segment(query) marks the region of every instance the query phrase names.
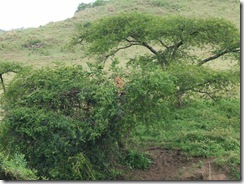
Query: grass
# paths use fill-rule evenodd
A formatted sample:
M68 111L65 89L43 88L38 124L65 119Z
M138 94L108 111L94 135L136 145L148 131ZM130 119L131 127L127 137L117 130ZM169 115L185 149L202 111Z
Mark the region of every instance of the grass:
M216 158L215 163L227 169L232 178L233 177L233 173L240 165L240 99L231 99L222 100L217 103L198 100L196 101L190 101L182 108L176 109L172 109L171 113L164 122L160 122L155 128L148 129L148 127L144 126L139 127L132 135L132 143L135 142L141 146L139 147L158 146L166 148L183 150L187 155L192 156L211 158ZM239 176L236 172L235 175Z

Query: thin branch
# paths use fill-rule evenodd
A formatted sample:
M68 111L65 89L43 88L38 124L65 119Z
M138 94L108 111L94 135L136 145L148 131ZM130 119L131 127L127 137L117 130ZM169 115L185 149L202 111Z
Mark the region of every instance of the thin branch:
M211 96L210 93L209 93L205 91L198 90L192 89L193 92L195 92L207 95L208 97L215 101L214 97Z
M198 66L200 66L210 61L218 58L228 53L231 53L240 52L240 49L237 49L231 50L226 49L224 50L223 51L216 54L212 56L205 59L204 59L198 63Z
M176 94L181 95L183 95L186 91L190 91L203 94L207 95L208 97L215 101L215 99L209 92L195 89L193 88L189 88L182 90L176 93Z
M183 46L183 41L182 40L178 42L174 47L173 53L172 56L174 57L177 51L182 44Z
M158 40L162 46L163 46L168 49L170 47L166 45L162 40L158 39Z
M124 39L124 40L130 43L140 43L136 40L130 40L127 38Z
M121 47L111 52L107 55L106 55L104 60L106 61L108 58L114 55L119 51L130 47L133 46L138 45L142 45L140 44L132 43L126 46L122 47Z
M210 82L209 81L205 81L205 82L197 84L198 85L187 88L180 89L180 90L175 93L180 94L182 94L186 92L187 91L191 91L196 90L193 88L205 86L207 85L208 87L210 84Z

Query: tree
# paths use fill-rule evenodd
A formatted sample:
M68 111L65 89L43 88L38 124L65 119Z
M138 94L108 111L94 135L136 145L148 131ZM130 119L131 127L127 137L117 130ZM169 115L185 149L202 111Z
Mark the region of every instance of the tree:
M21 68L22 67L18 64L9 62L1 62L0 65L0 78L2 85L3 91L5 92L6 90L3 78L3 75L8 73L11 72L17 73Z
M131 14L122 14L111 17L101 19L89 25L81 25L78 29L77 35L73 38L73 44L80 44L84 45L88 55L95 55L102 56L104 60L114 55L121 50L136 46L140 46L145 48L152 54L144 55L140 55L132 59L127 63L137 67L139 66L147 70L157 65L161 66L163 70L168 70L171 74L177 78L178 91L175 93L178 98L178 104L182 104L182 97L185 93L192 92L200 94L209 98L214 99L220 94L220 90L232 90L231 86L239 81L239 77L231 72L218 72L205 67L199 67L222 56L222 60L231 57L235 59L240 59L240 38L238 29L230 22L226 20L217 18L200 19L198 18L187 18L179 16L162 17L137 13Z
M73 40L73 44L84 44L88 49L88 54L94 55L92 54L102 55L106 59L111 56L114 56L118 51L135 46L141 46L149 50L152 54L149 58L157 59L158 63L164 66L179 61L193 61L195 64L200 66L213 60L225 55L232 56L238 56L240 51L240 37L238 29L230 22L226 20L217 18L200 19L194 18L187 18L179 16L162 17L137 13L132 13L130 14L122 14L98 20L89 26L85 28L81 25L78 29L79 30L76 36ZM211 55L204 58L203 55L190 52L188 50L199 49Z

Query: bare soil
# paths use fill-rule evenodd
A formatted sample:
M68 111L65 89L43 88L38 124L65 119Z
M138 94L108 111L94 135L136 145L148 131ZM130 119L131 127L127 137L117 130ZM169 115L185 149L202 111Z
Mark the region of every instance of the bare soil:
M158 148L151 148L147 150L152 158L153 162L150 167L146 170L138 170L134 169L129 171L125 174L126 180L133 180L140 181L145 180L149 181L162 180L221 180L228 180L226 173L222 170L217 168L214 164L213 159L208 159L200 157L187 157L182 151L178 150L170 150L156 147Z

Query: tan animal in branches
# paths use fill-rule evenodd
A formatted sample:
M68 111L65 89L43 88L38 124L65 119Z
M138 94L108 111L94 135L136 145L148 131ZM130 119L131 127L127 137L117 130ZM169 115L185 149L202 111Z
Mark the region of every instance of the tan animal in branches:
M118 92L117 90L118 94L118 96L121 96L123 94L122 89L124 87L125 83L123 79L119 77L116 77L115 79Z

